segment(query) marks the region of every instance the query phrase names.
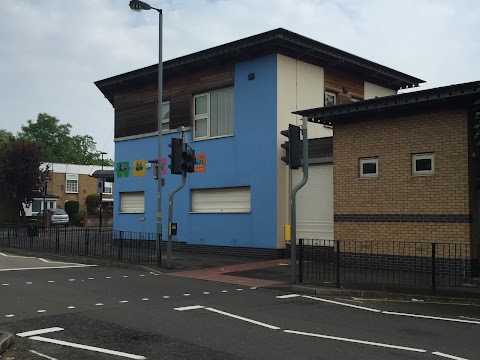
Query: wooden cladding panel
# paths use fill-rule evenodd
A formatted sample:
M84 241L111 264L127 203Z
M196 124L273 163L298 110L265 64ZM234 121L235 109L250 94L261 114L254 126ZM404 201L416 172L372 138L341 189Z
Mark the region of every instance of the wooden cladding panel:
M333 137L327 137L323 138L309 139L308 142L308 153L309 151L308 157L311 159L326 157L333 157Z
M234 85L234 70L233 65L213 66L207 69L187 74L180 74L174 77L164 79L163 101L170 101L170 128L174 129L179 127L192 125L192 96L197 94L227 87ZM115 96L114 104L115 108L115 138L157 131L157 83L154 82L135 88L131 87L118 92Z
M360 77L354 74L337 70L329 69L325 69L325 89L328 91L332 91L340 94L343 93L343 89L344 87L348 89L348 95L360 99L364 99L364 80Z

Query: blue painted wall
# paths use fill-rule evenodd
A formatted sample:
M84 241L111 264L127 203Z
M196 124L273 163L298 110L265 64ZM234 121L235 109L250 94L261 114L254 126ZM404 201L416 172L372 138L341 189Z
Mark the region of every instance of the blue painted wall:
M188 174L186 187L175 195L174 222L178 223L178 234L176 239L194 244L271 248L276 248L276 172L277 72L276 55L272 55L235 65L234 108L234 136L201 141L191 142L190 146L195 149L196 154L206 154L206 172ZM115 178L115 218L114 229L119 230L150 232L156 232L157 183L151 174L151 169L147 169L147 177L135 178L131 169L129 178ZM190 189L233 187L238 186L251 186L251 214L190 214L191 206ZM131 165L134 160L156 158L156 137L116 142L115 161L130 161ZM119 191L145 191L145 214L119 214ZM167 169L162 205L163 211L164 239L167 235L168 197L171 190L181 182L181 176L171 175ZM163 147L164 158L170 151L168 145L172 136L178 137L178 134L163 135ZM255 80L248 80L248 73L255 73Z

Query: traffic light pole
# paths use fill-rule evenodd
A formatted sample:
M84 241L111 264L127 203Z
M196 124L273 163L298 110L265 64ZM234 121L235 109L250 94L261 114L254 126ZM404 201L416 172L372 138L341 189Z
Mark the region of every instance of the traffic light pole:
M186 183L186 172L182 171L182 183L172 190L169 196L169 202L168 225L168 230L167 253L167 268L171 268L172 264L171 265L172 259L172 239L171 226L173 218L174 195L184 187ZM187 139L187 133L182 130L183 147L182 151L186 149Z
M291 262L291 282L296 284L297 280L297 268L296 264L297 260L297 250L296 227L296 196L298 191L307 183L308 177L308 146L307 121L307 117L302 117L302 132L303 160L303 178L300 183L295 186L292 190L291 195Z

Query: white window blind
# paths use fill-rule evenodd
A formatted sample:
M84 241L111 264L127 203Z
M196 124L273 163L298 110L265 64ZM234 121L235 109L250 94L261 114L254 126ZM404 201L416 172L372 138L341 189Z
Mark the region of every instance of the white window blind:
M234 188L199 189L192 190L192 213L249 213L251 210L251 194L250 187L236 187Z
M145 207L144 192L124 192L120 194L120 213L144 213Z

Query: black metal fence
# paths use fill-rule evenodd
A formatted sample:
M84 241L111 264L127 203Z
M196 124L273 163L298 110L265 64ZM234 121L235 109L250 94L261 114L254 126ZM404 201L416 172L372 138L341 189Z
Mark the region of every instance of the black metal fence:
M108 229L101 230L85 228L38 226L34 224L23 225L15 224L0 224L0 249L16 248L42 252L49 252L62 254L98 258L131 263L156 265L156 233L146 233L119 231Z
M299 244L299 282L312 281L339 287L343 285L354 286L401 286L405 287L414 286L430 287L434 291L439 287L480 287L478 255L478 248L465 244L410 242L341 241L329 240L311 240L300 239Z

